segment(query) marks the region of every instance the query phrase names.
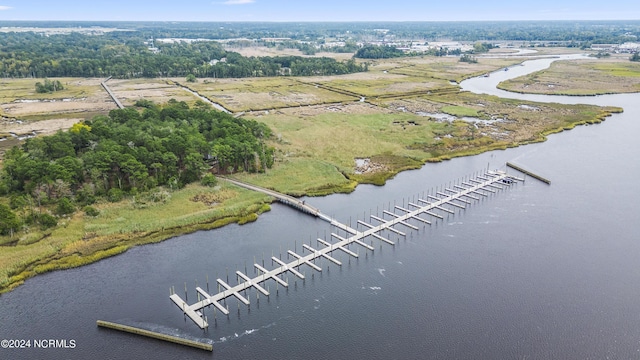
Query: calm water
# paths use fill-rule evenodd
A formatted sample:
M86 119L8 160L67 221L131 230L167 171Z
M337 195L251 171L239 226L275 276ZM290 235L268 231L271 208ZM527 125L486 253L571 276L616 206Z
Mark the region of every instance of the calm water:
M183 296L186 281L190 304L196 298L195 283L205 288L208 274L212 290L215 277L223 278L265 257L278 254L331 231L326 223L276 204L255 223L186 235L157 244L135 248L124 254L85 267L38 276L16 290L0 297L0 339L75 339L75 349L0 349L1 359L67 358L238 359L391 359L454 358L495 359L499 358L620 359L640 358L640 259L638 162L635 158L640 152L640 95L618 95L593 98L552 97L552 101L590 102L624 107L625 112L610 118L602 124L582 127L550 137L547 142L434 164L400 174L383 187L361 186L352 194L307 199L312 204L348 224L388 206L487 167L495 168L513 160L553 180L551 187L531 179L409 235L394 247L376 245L376 252L349 262L346 256L336 255L345 263L341 268L324 262L324 272L311 278L311 268L305 269L308 279L267 298L251 293L252 309L238 308L235 299L228 302L232 315L228 318L218 315L216 326L205 333L184 317L168 297L171 285ZM214 354L95 327L96 319L120 322L184 337L214 342ZM493 92L490 81L526 70L518 67L463 85L481 92ZM207 311L212 323L212 310Z

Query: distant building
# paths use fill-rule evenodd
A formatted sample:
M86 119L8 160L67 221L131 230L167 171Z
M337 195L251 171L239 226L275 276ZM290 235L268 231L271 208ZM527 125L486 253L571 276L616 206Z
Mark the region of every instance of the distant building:
M627 42L619 46L618 51L621 53L638 53L640 50L640 43Z
M640 43L628 42L623 43L625 44L594 44L591 46L591 50L598 51L613 53L635 53L640 51Z
M148 46L148 50L154 54L157 54L161 52L161 51L159 48L155 47L154 40L155 39L150 39L144 42L144 44Z
M226 63L228 58L224 57L219 60L218 59L214 59L209 62L210 65L214 66L219 63Z
M618 45L616 44L592 44L591 46L591 50L597 51L610 52L614 52Z
M263 38L261 39L265 42L271 42L276 43L289 41L292 39L290 38Z

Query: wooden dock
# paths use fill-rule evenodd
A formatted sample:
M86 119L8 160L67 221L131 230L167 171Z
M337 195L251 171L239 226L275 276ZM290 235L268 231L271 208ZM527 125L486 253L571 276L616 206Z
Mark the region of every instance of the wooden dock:
M419 204L409 202L410 209L395 205L383 211L383 217L370 215L371 221L375 221L377 225L358 220L357 224L366 230L360 231L335 220L297 199L265 189L258 190L274 196L280 200L290 201L302 210L329 221L334 227L344 232L346 237L331 232L331 241L324 239L317 239L318 248L303 244L303 256L291 250L286 251L288 257L292 257L293 261L285 262L279 258L272 256L270 263L278 266L270 270L264 267L264 259L262 265L255 263L254 267L259 274L252 278L241 272L236 270L237 285L233 286L218 278L218 293L212 294L197 286L198 301L190 305L178 295L173 287L170 290L170 298L186 316L202 329L209 327L208 317L204 313L205 308L213 306L214 320L218 311L228 316L230 312L228 307L222 304L227 297L234 297L245 305L250 307L250 300L241 294L252 288L256 289L256 299L261 294L268 297L271 293L262 285L270 280L276 281L276 286L288 287L289 283L284 280L284 273L290 273L295 277L304 280L306 276L298 270L302 266L308 266L314 271L322 272L323 268L316 264L316 259L323 258L341 267L342 263L330 255L335 251L343 252L354 258L359 257L359 248L363 247L365 251L374 251L373 238L392 246L396 244L382 234L389 232L405 237L405 231L415 231L419 228L409 221L413 221L425 226L435 220L444 219L443 215L454 213L454 209L463 209L471 203L496 192L507 188L519 180L504 172L488 171L481 175L477 175L455 186L456 190L447 188L425 197L429 199L418 199ZM247 188L256 190L254 186L226 179ZM355 252L349 248L353 244L359 246ZM371 246L363 240L370 238ZM306 249L308 254L304 255Z
M551 181L550 180L543 177L523 168L523 167L514 164L509 162L506 163L507 166L516 170L522 173L530 176L538 180L550 185Z

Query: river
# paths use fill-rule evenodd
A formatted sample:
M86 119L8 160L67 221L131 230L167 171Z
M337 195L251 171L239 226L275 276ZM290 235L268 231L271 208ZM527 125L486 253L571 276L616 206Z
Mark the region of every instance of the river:
M132 249L123 254L84 267L37 276L10 293L0 296L0 339L39 339L74 340L74 349L0 349L0 359L66 358L157 359L335 359L552 358L567 359L640 358L640 246L638 214L640 165L635 156L640 153L640 94L574 97L520 95L494 90L497 81L549 66L546 58L478 79L462 82L463 89L531 100L623 106L625 113L614 115L601 124L585 126L551 136L543 143L455 159L399 174L383 187L362 185L353 193L306 199L310 203L347 224L382 209L382 205L397 202L490 166L495 169L512 160L552 180L550 187L531 178L432 225L398 240L396 247L376 245L376 251L353 261L336 254L345 263L341 268L324 262L324 271L311 277L311 268L306 268L306 282L290 280L292 287L257 301L255 290L249 293L252 303L250 310L231 299L229 319L220 315L207 334L185 318L168 298L171 285L182 296L187 281L189 303L196 299L195 284L205 288L207 274L213 288L214 279L233 273L254 262L280 253L331 231L325 222L277 204L255 223L195 233ZM96 327L96 319L125 323L215 344L213 354ZM213 324L212 309L205 313ZM270 291L275 293L275 283L270 283Z

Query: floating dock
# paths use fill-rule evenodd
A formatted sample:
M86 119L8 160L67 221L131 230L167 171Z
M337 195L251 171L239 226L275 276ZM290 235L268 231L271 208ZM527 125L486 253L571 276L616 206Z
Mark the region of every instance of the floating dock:
M191 340L181 338L169 335L158 333L147 330L142 329L120 324L99 320L97 320L97 326L107 328L130 333L144 336L152 338L170 342L204 350L213 351L213 345L199 342Z
M506 163L507 166L516 170L522 173L530 176L538 180L550 185L551 181L550 180L543 177L525 169L520 166L514 164L509 162Z
M301 210L312 214L330 222L335 228L344 231L345 237L331 232L331 239L317 239L317 246L313 247L311 243L302 245L303 254L307 250L309 255L300 255L295 251L287 250L287 256L294 260L286 262L275 256L271 256L271 265L278 265L272 270L265 268L264 259L262 265L255 263L254 268L259 274L252 278L241 272L236 270L237 286L228 285L229 280L227 274L227 282L217 278L218 290L217 294L209 294L207 281L207 291L196 286L198 301L190 305L178 295L173 287L170 290L170 298L184 314L203 330L208 327L208 318L204 314L204 309L212 305L215 320L217 311L228 316L230 312L225 298L232 297L238 298L238 312L241 302L250 307L250 302L246 295L246 291L253 287L257 291L256 296L258 300L261 292L265 297L270 295L269 289L264 289L264 283L270 280L276 281L276 286L288 287L289 283L284 278L284 274L290 272L296 278L305 279L305 275L298 270L302 266L308 266L314 271L322 272L323 268L315 263L316 258L325 259L339 266L343 264L331 255L334 251L344 252L351 257L358 258L360 247L367 251L374 251L373 238L392 246L396 243L381 234L393 233L405 238L405 231L417 231L418 227L413 224L430 225L432 221L444 219L444 215L455 213L454 209L465 209L467 205L506 188L521 180L501 171L486 171L451 186L424 197L427 199L418 198L417 203L409 202L407 207L394 205L392 210L390 203L388 211L383 209L382 217L370 215L370 223L358 219L356 227L361 225L364 231L360 231L337 221L297 199L246 184L241 186L268 193ZM353 244L357 246L355 253L349 247ZM363 240L371 236L370 245ZM185 298L187 292L185 282Z

